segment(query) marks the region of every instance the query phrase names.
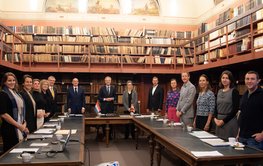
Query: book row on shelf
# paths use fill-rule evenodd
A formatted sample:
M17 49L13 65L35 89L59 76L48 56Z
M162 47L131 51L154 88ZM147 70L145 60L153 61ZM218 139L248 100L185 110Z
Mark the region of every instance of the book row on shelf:
M219 45L219 43L225 43L226 41L226 36L228 37L228 41L230 41L241 36L250 32L250 27L248 26L250 23L250 18L251 17L247 16L231 24L227 25L227 27L228 31L226 33L226 27L224 27L209 34L209 39L208 36L202 37L197 39L195 42L196 45L199 45L205 42L210 42L210 45ZM245 26L247 25L247 27L242 29L234 30L237 28L239 28ZM219 38L221 39L218 39Z
M263 50L262 48L263 46L263 36L258 36L260 37L256 37L254 40L254 47L256 52L261 51Z
M29 62L36 63L46 62L46 63L50 62L57 63L59 59L60 64L61 63L65 62L66 63L98 63L111 63L122 64L120 63L127 64L174 64L175 60L175 58L173 57L165 57L157 55L153 56L133 56L125 55L121 57L122 56L114 55L89 55L91 56L85 55L61 55L59 58L58 55L46 54L23 54L22 58L19 56L21 55L17 53L12 56L12 54L4 54L2 58L3 60L7 61L12 62L12 60L16 63L20 62L21 60L25 63ZM193 58L191 57L176 57L176 62L178 64L182 64L184 63L189 64L193 64Z
M95 43L120 43L141 44L173 44L178 45L182 44L188 40L174 38L156 37L152 38L130 37L126 37L106 36L91 36L93 37L87 36L65 36L53 35L55 36L49 35L38 35L22 34L18 34L23 40L28 41L40 41L45 42L43 41L54 42L74 42ZM6 43L13 43L13 41L19 43L19 40L15 38L15 41L13 35L6 35L5 33L5 39Z
M26 25L22 26L8 26L13 32L17 33L38 34L50 34L71 35L83 35L96 36L100 35L121 36L142 37L142 36L149 37L165 37L169 38L170 37L183 39L184 38L189 38L193 37L191 31L187 31L183 32L183 31L162 30L150 29L146 28L138 29L132 29L128 28L123 30L118 31L113 28L109 27L90 27L92 28L85 27L63 26L64 27L46 26L29 25Z
M158 46L119 46L97 45L69 45L47 44L37 45L23 44L15 44L14 47L14 52L35 53L52 53L59 54L57 53L84 54L90 54L88 53L95 54L121 54L142 55L151 55L149 54L156 55L172 55L183 56L181 55L192 56L193 54L193 49L188 47L170 47L164 46L166 47Z
M217 26L222 24L229 20L230 20L240 15L245 13L254 8L262 4L263 2L262 0L249 0L247 1L231 8L226 9L225 11L221 13L215 21L212 21L208 23L201 23L197 30L195 31L193 31L193 36L195 36L195 37L207 31L211 30ZM258 11L252 15L254 21L262 18L262 16L259 16L261 11ZM242 24L244 25L245 23L241 23L245 21L243 20L241 20L237 22L237 24L241 24L240 27ZM230 32L230 30L227 31ZM245 20L247 19L246 17Z
M224 47L225 48L218 48L205 53L206 54L201 54L196 57L196 63L198 64L202 64L210 59L212 61L223 58L226 58L227 55L233 56L231 55L242 53L248 51L250 51L251 47L251 43L250 38L246 37L247 38L244 38L239 42L232 44L229 45L228 48ZM254 40L256 43L257 39L259 42L260 40L262 44L261 45L262 47L263 42L263 38L259 39L257 38ZM255 46L255 42L254 45L255 49L256 48Z

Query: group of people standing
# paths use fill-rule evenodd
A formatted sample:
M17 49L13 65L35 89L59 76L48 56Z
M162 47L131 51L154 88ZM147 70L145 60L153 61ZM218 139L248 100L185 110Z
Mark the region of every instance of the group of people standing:
M176 79L171 79L171 88L167 93L165 104L166 114L170 122L182 122L186 125L189 125L202 130L209 131L213 120L216 126L215 134L222 138L235 137L241 142L263 150L263 101L263 90L258 86L260 81L259 74L254 71L247 72L245 76L245 83L247 90L243 95L240 103L239 93L234 86L234 77L230 71L224 71L220 77L219 89L216 96L212 91L208 77L204 74L200 75L197 90L190 80L190 74L186 72L181 73L181 77L183 84L179 91ZM24 75L22 81L22 90L18 92L18 84L16 76L12 72L8 72L3 75L1 84L0 99L1 103L0 108L0 114L2 121L1 130L2 134L4 152L12 147L25 137L28 133L32 133L57 112L57 91L54 85L56 80L54 76L50 76L46 79L41 80L37 79L33 79L30 75ZM67 112L76 114L85 112L85 95L84 91L79 85L79 80L75 77L72 81L72 86L68 88L67 99ZM116 99L116 89L111 83L111 77L107 76L105 79L105 85L100 88L98 96L102 114L111 113L115 112L114 102ZM159 81L157 77L153 77L152 82L153 86L149 90L147 108L147 113L160 114L163 108L164 90L158 83ZM131 80L128 80L126 89L123 93L123 105L127 114L134 113L140 113L138 102L138 96ZM134 125L128 124L125 131L125 138L129 138L130 133L134 139ZM103 126L103 131L105 136L105 126ZM241 113L237 117L239 109Z
M181 122L185 125L188 125L206 131L210 131L213 120L216 127L215 132L218 137L225 139L231 137L235 137L242 143L253 146L259 149L263 149L263 101L262 103L263 95L263 91L259 86L260 79L258 73L254 71L247 72L245 76L245 83L247 90L243 95L240 101L239 91L234 87L234 78L231 72L226 70L221 74L220 78L219 89L216 96L212 91L208 77L204 74L200 75L197 90L195 87L190 81L190 74L186 72L181 73L181 77L183 84L180 90L177 87L177 83L175 79L171 79L171 90L167 92L167 95L165 104L165 108L169 121L174 122ZM147 112L151 111L157 114L159 114L162 109L163 99L163 89L158 84L158 78L154 76L152 80L153 86L149 91Z
M24 75L22 79L22 88L19 92L18 86L18 82L16 77L12 72L8 72L3 75L1 85L2 89L0 92L0 99L1 103L0 108L0 114L2 121L1 130L3 142L3 148L4 152L11 148L21 140L23 140L28 134L33 132L42 126L44 122L48 120L57 111L56 94L57 93L53 86L55 82L55 77L51 76L46 80L33 79L31 75Z

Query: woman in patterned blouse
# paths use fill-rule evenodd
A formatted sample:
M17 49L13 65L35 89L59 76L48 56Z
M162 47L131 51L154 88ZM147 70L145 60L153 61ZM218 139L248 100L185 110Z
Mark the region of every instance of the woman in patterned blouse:
M172 90L168 91L166 101L166 112L168 116L169 121L172 122L178 122L180 121L179 117L176 116L176 107L180 96L180 92L181 91L177 90L177 83L176 79L171 79L171 89Z
M205 74L202 74L199 78L199 84L198 89L199 87L199 93L197 101L197 108L193 126L197 128L202 130L209 131L212 118L213 115L215 110L215 97L214 93L210 90L211 88L208 78Z

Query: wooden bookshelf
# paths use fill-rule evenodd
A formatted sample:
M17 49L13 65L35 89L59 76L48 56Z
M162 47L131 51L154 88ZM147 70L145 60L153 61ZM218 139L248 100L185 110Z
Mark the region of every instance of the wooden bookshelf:
M181 57L176 58L176 53L184 48L178 46L191 38L191 32L176 32L164 30L134 30L128 29L123 32L117 32L112 28L103 28L95 27L90 30L86 28L74 27L50 27L36 26L6 27L2 25L3 32L6 28L4 44L9 46L11 51L5 50L2 55L4 60L14 59L11 63L20 63L20 68L31 71L41 72L42 71L54 71L58 72L62 71L69 72L104 72L145 73L153 73L156 71L163 73L173 73L176 68L176 63ZM9 28L13 30L19 38L13 38L14 34ZM189 52L188 48L186 48L184 52Z
M203 70L263 58L263 5L261 4L242 13L232 19L225 14L228 21L223 23L208 31L204 32L196 37L192 37L188 32L177 32L164 30L144 29L128 29L118 32L113 28L106 28L96 27L89 29L88 28L72 27L33 26L11 27L16 33L4 25L0 24L0 53L1 55L0 64L4 66L24 72L48 72L107 73L114 73L177 74L184 70L189 72ZM97 90L92 90L93 88L104 84L90 80L86 82L81 82L81 85L86 88L86 100L89 105L94 105L97 94ZM71 84L71 79L69 82L62 80L56 84L61 87ZM60 91L58 95L65 96L65 91ZM65 98L62 97L60 104L65 104ZM138 83L138 87L142 88L144 84ZM118 88L118 81L113 84ZM115 104L120 105L121 101Z
M54 27L34 26L10 27L19 34L13 33L10 29L1 24L1 53L2 65L6 65L10 63L17 69L24 71L33 71L40 72L44 71L67 72L89 72L136 73L178 73L183 70L195 71L209 67L231 64L253 59L262 58L261 54L254 55L262 50L261 45L263 27L262 10L262 5L258 5L248 11L233 18L211 30L204 33L195 38L189 39L190 35L186 32L159 31L151 29L137 30L127 29L122 32L115 31L114 28L106 28L94 27L90 29L81 27ZM203 66L205 64L210 64Z

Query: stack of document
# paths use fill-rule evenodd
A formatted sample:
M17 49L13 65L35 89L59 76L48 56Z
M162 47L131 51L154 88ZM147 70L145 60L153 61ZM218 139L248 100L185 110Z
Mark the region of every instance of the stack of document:
M210 138L216 138L218 137L205 131L193 131L192 133L188 133L196 137L201 139Z
M229 146L230 145L229 142L225 142L225 141L219 138L214 138L216 139L202 139L200 140L212 146L216 146L214 147L219 146Z
M42 129L39 129L33 133L37 134L51 134L55 132L57 130L53 128L40 128Z
M55 134L68 135L70 131L71 130L57 130ZM76 134L77 130L78 129L72 129L71 132L71 134Z
M191 153L197 157L201 157L216 156L223 156L223 154L218 152L219 151L191 151Z

